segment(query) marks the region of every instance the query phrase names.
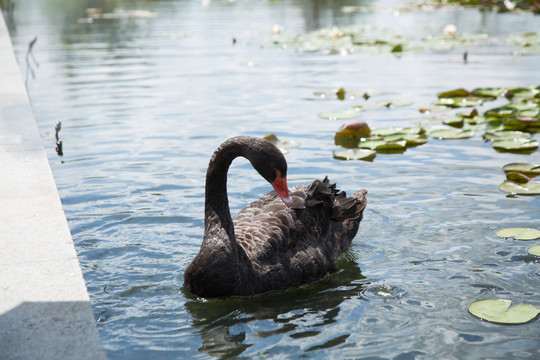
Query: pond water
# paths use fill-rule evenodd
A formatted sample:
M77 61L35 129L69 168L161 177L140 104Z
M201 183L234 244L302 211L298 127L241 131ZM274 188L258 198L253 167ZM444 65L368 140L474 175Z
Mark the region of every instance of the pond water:
M317 113L343 110L353 105L395 99L411 101L411 105L365 111L360 118L372 127L411 126L424 116L417 109L432 106L438 92L458 88L540 85L540 55L516 56L505 40L508 34L540 31L539 16L450 8L431 11L395 10L405 3L388 1L159 1L97 0L61 1L19 0L10 23L12 38L59 191L84 273L103 344L110 359L235 358L476 359L540 358L540 329L538 320L519 326L504 326L481 321L466 312L471 301L486 298L505 298L540 306L540 263L525 251L532 243L499 238L494 233L505 227L540 227L540 197L508 197L496 188L504 180L503 165L513 162L540 163L540 152L524 155L495 152L478 131L470 140L434 140L400 154L378 154L373 162L333 160L334 134L344 122L320 119ZM369 203L351 250L340 259L340 270L307 287L247 298L199 299L183 289L183 271L199 250L203 231L204 179L210 155L223 140L236 135L263 136L272 133L301 144L287 153L290 187L327 176L345 191L368 188ZM291 34L303 34L322 28L368 25L417 37L440 33L445 25L454 24L459 32L486 33L490 39L479 45L446 50L427 50L396 56L386 53L356 51L346 55L302 52L273 46L269 40L275 23ZM229 171L229 199L233 213L271 189L244 159L237 159ZM367 99L319 98L313 92L342 87L348 90L372 89L383 94ZM55 123L61 121L62 158L55 151ZM89 21L86 8L101 8L108 16ZM346 12L344 6L370 6L368 12ZM27 45L36 36L33 57L25 61Z

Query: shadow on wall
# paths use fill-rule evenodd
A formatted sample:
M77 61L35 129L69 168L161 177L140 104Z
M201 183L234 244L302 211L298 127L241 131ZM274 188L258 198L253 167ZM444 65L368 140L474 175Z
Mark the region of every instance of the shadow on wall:
M92 314L89 302L74 301L72 302L24 302L7 312L0 314L0 358L7 359L106 359L93 318L87 315Z

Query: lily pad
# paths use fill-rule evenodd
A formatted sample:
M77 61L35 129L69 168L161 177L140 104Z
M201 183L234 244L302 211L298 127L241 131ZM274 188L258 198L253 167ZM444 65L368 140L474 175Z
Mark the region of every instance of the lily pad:
M524 184L530 181L532 179L527 176L523 174L516 172L507 172L506 175L507 180L519 184Z
M511 181L506 180L498 186L498 189L504 192L512 194L521 195L540 195L540 182L530 181L524 184L518 184Z
M401 133L398 133L384 137L384 140L387 141L394 142L399 141L403 141L403 139L406 143L405 147L406 146L407 148L422 145L428 142L428 138L426 135L422 134L411 134Z
M466 97L472 94L468 91L464 89L460 88L461 89L457 89L444 92L438 94L438 99L445 98L457 98Z
M470 97L457 97L453 98L441 98L435 102L435 105L445 106L450 108L469 107L473 107L481 105L484 101L484 98Z
M505 152L509 152L530 153L536 151L539 145L538 141L529 139L519 138L515 138L513 139L497 139L492 142L492 147L498 151Z
M517 110L513 108L504 106L502 107L494 108L487 111L483 114L487 117L505 118L507 117L514 116L517 114Z
M356 118L361 116L361 108L359 107L353 107L351 108L344 110L346 111L339 112L319 113L318 116L325 119L332 120L346 120Z
M402 153L406 150L406 146L407 142L404 140L397 141L377 140L368 140L366 141L362 141L359 143L359 147L374 150L380 153Z
M513 238L517 240L534 240L540 238L540 230L529 228L508 228L497 231L496 235L500 237L507 238Z
M540 119L533 117L528 117L517 116L513 117L509 117L505 119L502 126L504 130L523 130L527 131L536 132L540 131Z
M528 253L534 256L540 257L540 245L535 245L533 246L532 246L527 249Z
M539 175L540 175L540 164L518 163L511 163L504 166L503 169L504 173L515 172L520 173L525 175L529 177L535 177Z
M275 134L269 134L263 138L271 142L277 147L284 153L286 153L289 151L286 149L294 148L299 146L299 143L289 140L281 140L276 137Z
M473 136L473 132L469 130L463 130L451 128L436 128L429 131L428 134L432 137L438 139L462 139L469 138Z
M483 134L482 137L486 140L491 140L514 139L521 138L525 139L529 139L531 138L531 134L526 132L516 131L504 131L500 130L498 131L489 131ZM539 172L540 174L540 169Z
M503 299L487 299L475 301L469 305L468 310L471 314L483 320L496 323L505 324L521 324L526 323L536 318L540 313L540 308L524 303L511 307L511 300Z
M457 128L462 128L464 124L464 119L460 117L450 117L452 118L447 118L443 120L443 123L450 126Z
M374 136L386 136L398 134L412 134L410 135L419 134L425 134L425 129L421 127L411 127L407 128L386 128L374 129L371 131L371 135Z
M502 95L506 92L506 88L477 88L472 91L473 96L474 95L479 96L496 98Z
M484 116L482 116L478 115L480 116L469 117L465 117L464 119L468 124L473 125L483 124L487 122L488 121L486 117Z
M512 93L514 97L527 98L532 98L537 94L540 92L540 90L539 90L532 86L527 86L529 87L520 87L508 89L508 91Z
M366 123L362 121L355 121L344 125L336 135L345 136L354 136L358 135L362 136L366 136L370 135L371 131L367 123Z
M341 160L359 160L370 161L374 159L376 155L376 151L372 150L364 149L349 149L345 150L335 151L333 153L334 158Z

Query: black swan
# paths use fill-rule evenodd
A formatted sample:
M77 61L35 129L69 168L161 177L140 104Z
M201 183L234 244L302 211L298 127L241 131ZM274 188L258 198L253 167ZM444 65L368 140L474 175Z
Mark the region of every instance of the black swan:
M336 258L349 247L357 232L367 201L365 188L347 198L345 192L341 192L326 178L322 181L316 180L308 186L298 186L289 193L286 182L287 164L282 152L268 140L253 137L239 136L225 141L215 152L209 163L206 178L205 205L205 223L204 236L200 250L185 272L183 285L191 292L202 297L212 297L236 295L248 295L292 287L317 280L329 271L336 270ZM240 156L247 158L262 177L272 184L275 190L263 196L243 209L232 219L230 213L226 186L228 169L233 160Z

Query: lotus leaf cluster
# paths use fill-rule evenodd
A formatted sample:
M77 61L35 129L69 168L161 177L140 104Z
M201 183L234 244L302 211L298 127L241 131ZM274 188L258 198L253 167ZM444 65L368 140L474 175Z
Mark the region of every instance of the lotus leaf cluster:
M540 182L533 180L536 176L540 175L540 164L516 163L512 163L504 166L503 169L506 175L507 179L498 186L499 190L514 195L540 195Z
M280 26L279 31L273 31L270 41L272 45L283 49L293 48L302 53L310 53L346 55L354 53L391 54L399 57L403 54L432 51L433 52L450 51L457 48L465 50L475 46L488 46L495 41L501 43L504 39L493 39L483 33L461 33L456 30L426 35L420 38L368 25L363 26L353 25L344 27L323 28L306 34L292 34L285 32ZM523 34L513 34L506 37L505 43L514 48L513 53L521 55L540 54L540 33L530 32ZM463 61L467 61L466 56Z
M503 88L478 88L471 91L464 89L457 89L439 93L436 105L451 108L475 107L470 113L458 113L443 119L442 123L448 128L437 128L430 131L430 135L437 138L462 138L472 136L472 130L479 129L484 130L483 138L491 143L492 147L497 151L528 154L536 151L539 145L537 140L533 139L531 135L540 131L540 87L531 87ZM510 101L505 105L489 109L480 115L476 107L488 101L493 101L503 97ZM453 127L462 131L452 130Z
M347 154L354 154L360 149L366 149L378 153L392 154L393 153L402 153L408 148L418 146L426 143L428 139L423 128L419 127L401 128L392 128L370 129L366 123L360 121L347 124L341 127L334 137L335 144L351 150ZM347 158L344 156L338 156L334 153L335 158L350 160L357 157L350 156ZM374 156L368 159L372 160Z

